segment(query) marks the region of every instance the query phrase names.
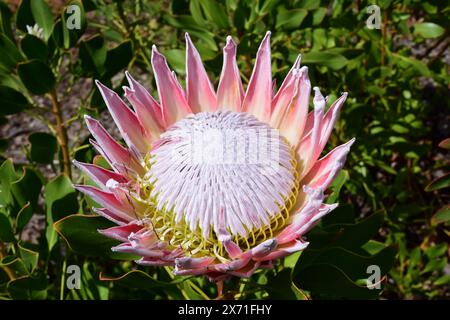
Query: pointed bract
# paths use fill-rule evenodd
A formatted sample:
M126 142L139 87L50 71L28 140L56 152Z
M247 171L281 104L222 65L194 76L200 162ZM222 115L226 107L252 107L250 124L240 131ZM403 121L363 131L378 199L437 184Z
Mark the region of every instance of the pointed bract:
M140 124L136 116L117 94L96 80L96 84L99 89L112 116L122 136L129 147L137 150L140 154L144 155L149 151L150 143L149 135Z
M159 53L155 46L152 47L152 56L151 60L161 105L163 111L164 121L168 127L177 121L185 117L192 112L186 100L184 92L178 82L174 77L168 66L167 62L164 56Z
M238 67L236 61L236 45L230 35L227 38L226 44L223 49L223 65L219 83L217 93L217 99L218 109L221 110L240 111L242 107L242 103L244 96L244 91Z
M204 67L198 52L191 40L188 33L185 34L186 42L186 90L187 100L192 112L196 113L201 112L211 112L217 110L217 101L215 92L213 87Z
M260 120L265 122L269 122L271 113L272 91L271 62L270 39L270 32L267 32L259 48L256 58L255 64L245 95L242 108L242 111L249 113L253 115Z

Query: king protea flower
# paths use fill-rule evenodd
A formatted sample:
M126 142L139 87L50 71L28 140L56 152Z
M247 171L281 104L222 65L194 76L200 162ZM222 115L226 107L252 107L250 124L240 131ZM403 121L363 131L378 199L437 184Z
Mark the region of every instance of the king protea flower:
M129 86L124 88L125 96L132 106L133 110L114 92L97 81L97 85L126 145L121 144L112 138L99 122L90 117L86 117L87 126L95 139L92 144L111 166L112 171L93 164L74 163L99 186L82 185L77 188L103 206L92 210L119 225L99 232L121 242L113 251L131 253L141 257L136 263L147 266L173 266L175 275L206 275L211 279L220 280L229 276L250 277L259 267L270 267L273 261L306 248L309 244L302 237L325 215L334 209L338 204L323 204L324 192L342 167L354 139L338 147L319 159L336 121L340 109L347 97L346 92L325 112L326 100L318 88L314 87L313 110L308 114L311 87L307 67L300 67L300 56L275 94L271 75L270 31L259 46L254 68L245 92L236 62L236 43L228 36L223 52L224 56L223 68L217 90L212 85L190 37L186 33L186 89L182 87L161 53L153 46L151 59L159 97L159 102L139 83L126 73Z

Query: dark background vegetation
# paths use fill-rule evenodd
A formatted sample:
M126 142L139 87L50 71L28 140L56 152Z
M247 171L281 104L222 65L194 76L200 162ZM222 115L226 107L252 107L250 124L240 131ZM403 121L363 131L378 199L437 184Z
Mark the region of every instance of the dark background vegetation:
M96 230L110 225L105 219L90 216L93 203L74 190L71 183L87 179L71 167L71 160L102 162L88 144L89 135L83 123L84 113L99 118L112 131L116 130L92 81L97 78L121 94L125 69L156 93L149 61L151 45L155 43L182 80L184 73L185 54L184 33L189 32L206 64L206 68L217 85L222 63L222 49L226 35L232 35L238 45L238 62L245 85L249 78L259 44L267 29L272 31L272 71L279 85L298 54L302 53L302 64L309 66L311 81L333 100L343 91L349 91L349 96L329 144L331 148L352 138L357 137L344 169L329 191L329 202L339 201L342 205L306 236L312 245L303 252L280 261L272 270L259 271L249 279L229 281L225 285L225 297L239 299L310 299L325 298L440 299L450 297L449 232L450 225L448 159L449 116L449 7L445 1L398 1L241 0L121 1L61 1L26 0L0 2L0 299L206 299L216 297L216 286L201 277L172 277L170 269L137 267L128 257L115 255L109 248L115 243L97 234ZM82 30L67 30L65 9L70 3L82 7ZM383 278L380 290L368 290L365 286L368 265L380 265ZM80 290L68 290L65 285L68 265L80 265L82 277ZM366 28L367 6L377 4L381 11L381 29ZM43 40L27 33L26 25L43 27Z

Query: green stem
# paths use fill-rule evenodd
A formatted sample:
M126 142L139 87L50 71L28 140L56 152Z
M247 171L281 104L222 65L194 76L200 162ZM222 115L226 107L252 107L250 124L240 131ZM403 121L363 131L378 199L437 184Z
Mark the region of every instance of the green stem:
M66 270L67 262L67 258L65 258L63 262L62 271L61 281L60 288L60 300L64 300L64 296L65 280Z
M49 94L52 104L52 113L54 114L56 121L57 133L58 141L60 145L63 158L63 169L65 174L70 178L72 178L70 157L68 143L68 139L67 130L63 119L61 106L58 100L56 91L54 88Z

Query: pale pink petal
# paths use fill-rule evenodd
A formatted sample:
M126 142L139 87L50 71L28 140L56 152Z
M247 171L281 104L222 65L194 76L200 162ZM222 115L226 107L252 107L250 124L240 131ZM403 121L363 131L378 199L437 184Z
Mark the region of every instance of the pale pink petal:
M284 244L275 250L276 251L271 252L267 255L259 257L255 257L254 260L259 261L267 261L279 259L294 253L305 249L309 244L309 242L305 242L300 240L293 240L289 242Z
M210 267L206 266L200 268L190 269L182 269L175 266L175 269L173 270L173 274L177 276L183 276L192 275L196 276L198 275L202 275L206 274L209 270L209 268Z
M135 222L125 225L121 226L117 226L106 229L102 229L98 230L99 233L110 238L124 242L124 241L128 241L128 237L129 237L131 233L133 233L137 232L143 228L143 226Z
M207 257L200 257L196 258L192 257L184 257L176 258L175 261L175 266L180 269L196 269L203 268L209 265L214 262L215 258L216 257L211 257L205 256Z
M270 32L267 32L259 48L257 55L255 64L243 102L242 111L249 113L253 115L260 120L265 122L269 122L271 113L272 89L271 66L270 35Z
M133 254L140 256L152 258L160 258L164 256L164 253L160 250L153 250L143 247L135 247L133 246L129 243L124 243L117 246L111 248L112 252L117 252Z
M128 146L143 155L147 154L150 148L150 140L149 135L141 125L136 116L133 112L114 91L111 90L96 80L96 84L99 89L112 116L119 129L121 134Z
M316 152L320 155L328 141L329 138L334 127L342 106L346 100L348 93L344 92L341 97L334 102L326 113L323 120L322 128L320 136L320 142L318 146L319 150Z
M317 147L320 142L320 136L322 128L323 120L323 116L325 105L325 99L322 95L317 87L315 87L315 96L313 101L314 103L314 123L313 128L309 134L303 138L300 144L297 149L298 164L300 168L300 176L304 176L310 169L319 156Z
M111 137L107 131L102 127L98 121L86 115L84 116L89 130L97 142L98 143L92 143L113 168L127 177L129 177L127 170L118 168L118 165L122 165L126 168L129 168L140 174L144 173L142 166L130 152Z
M200 55L191 40L188 33L185 34L186 42L186 88L187 100L192 112L196 113L201 112L211 112L217 110L217 101L215 92L210 80L202 63Z
M92 208L93 211L103 217L109 220L118 225L123 225L127 224L133 220L136 219L130 216L126 218L122 216L120 216L109 210L105 208Z
M133 78L131 76L128 71L125 73L129 83L129 87L124 87L125 95L132 105L140 122L141 122L146 131L151 133L152 139L154 136L159 137L159 134L162 133L167 126L166 125L163 118L162 109L158 103L142 85Z
M223 245L225 249L231 258L234 259L241 256L242 255L242 251L238 245L235 242L234 243L230 234L227 230L226 227L225 216L225 212L223 208L220 210L219 217L219 223L217 235L218 239Z
M306 137L311 131L313 127L314 123L314 111L312 111L308 113L306 120L305 127L303 133L303 137Z
M114 172L108 170L93 164L84 163L78 162L80 161L73 160L74 165L75 165L79 168L90 178L100 187L105 191L107 191L106 183L111 179L119 182L120 183L126 183L128 180L121 174Z
M323 149L327 142L329 138L331 132L335 124L341 108L346 99L348 94L345 91L340 98L335 101L326 113L322 122L323 122L320 142L317 148ZM304 131L304 136L307 136L311 131L313 127L314 123L314 112L310 112L307 117L306 123Z
M156 83L166 125L168 126L185 117L192 112L186 100L185 95L180 85L171 72L164 56L157 51L156 46L152 46L152 64L155 76Z
M319 189L314 189L304 186L304 192L307 198L305 204L293 214L292 222L286 227L281 232L277 237L277 240L280 245L289 242L298 238L297 231L302 228L305 224L317 214L322 203L324 198L323 190Z
M159 259L155 258L144 257L138 260L135 260L136 263L145 266L152 266L157 267L166 266L170 266L174 263L173 262Z
M322 188L324 191L334 179L345 163L346 157L355 140L354 138L346 143L337 147L330 152L322 158L316 162L309 172L302 181L302 183L308 185L313 188Z
M305 126L306 118L308 111L311 87L310 81L308 75L308 68L303 66L300 70L300 78L295 92L295 96L292 100L284 115L283 119L279 127L281 134L289 141L293 148L297 147L301 140Z
M252 257L251 251L247 251L238 258L230 261L226 263L211 265L210 269L220 272L227 273L231 271L235 271L243 268L251 261Z
M282 85L272 101L272 110L270 124L273 128L280 128L282 122L284 117L288 110L291 106L293 100L298 94L299 88L298 88L300 79L302 74L301 74L299 66L300 66L300 61L298 57L296 62L286 77L282 84Z
M95 187L86 185L75 185L74 187L78 190L91 198L96 202L124 219L127 219L134 214L134 208L128 203L121 202L114 194L103 191Z
M252 259L257 260L269 254L274 250L277 248L278 244L277 239L273 238L274 239L269 239L261 243L255 247L251 249L252 253Z
M248 278L252 276L255 271L259 268L260 264L260 262L256 261L250 261L246 266L238 270L234 271L233 270L228 272L231 275L244 278Z
M273 98L272 103L272 111L275 110L277 104L279 99L282 98L286 95L293 95L294 91L293 88L286 92L286 89L292 85L292 80L294 80L297 75L297 74L300 69L301 61L301 57L302 56L298 55L292 67L288 73L283 81L283 82L278 91Z
M334 203L336 204L322 204L317 213L310 219L300 228L296 231L297 236L300 237L305 234L313 228L319 221L321 219L326 215L328 214L336 208L338 207L338 203Z
M244 91L239 71L236 62L236 45L231 36L227 36L226 44L223 50L223 65L217 92L218 109L220 110L241 111L242 103L244 96Z

